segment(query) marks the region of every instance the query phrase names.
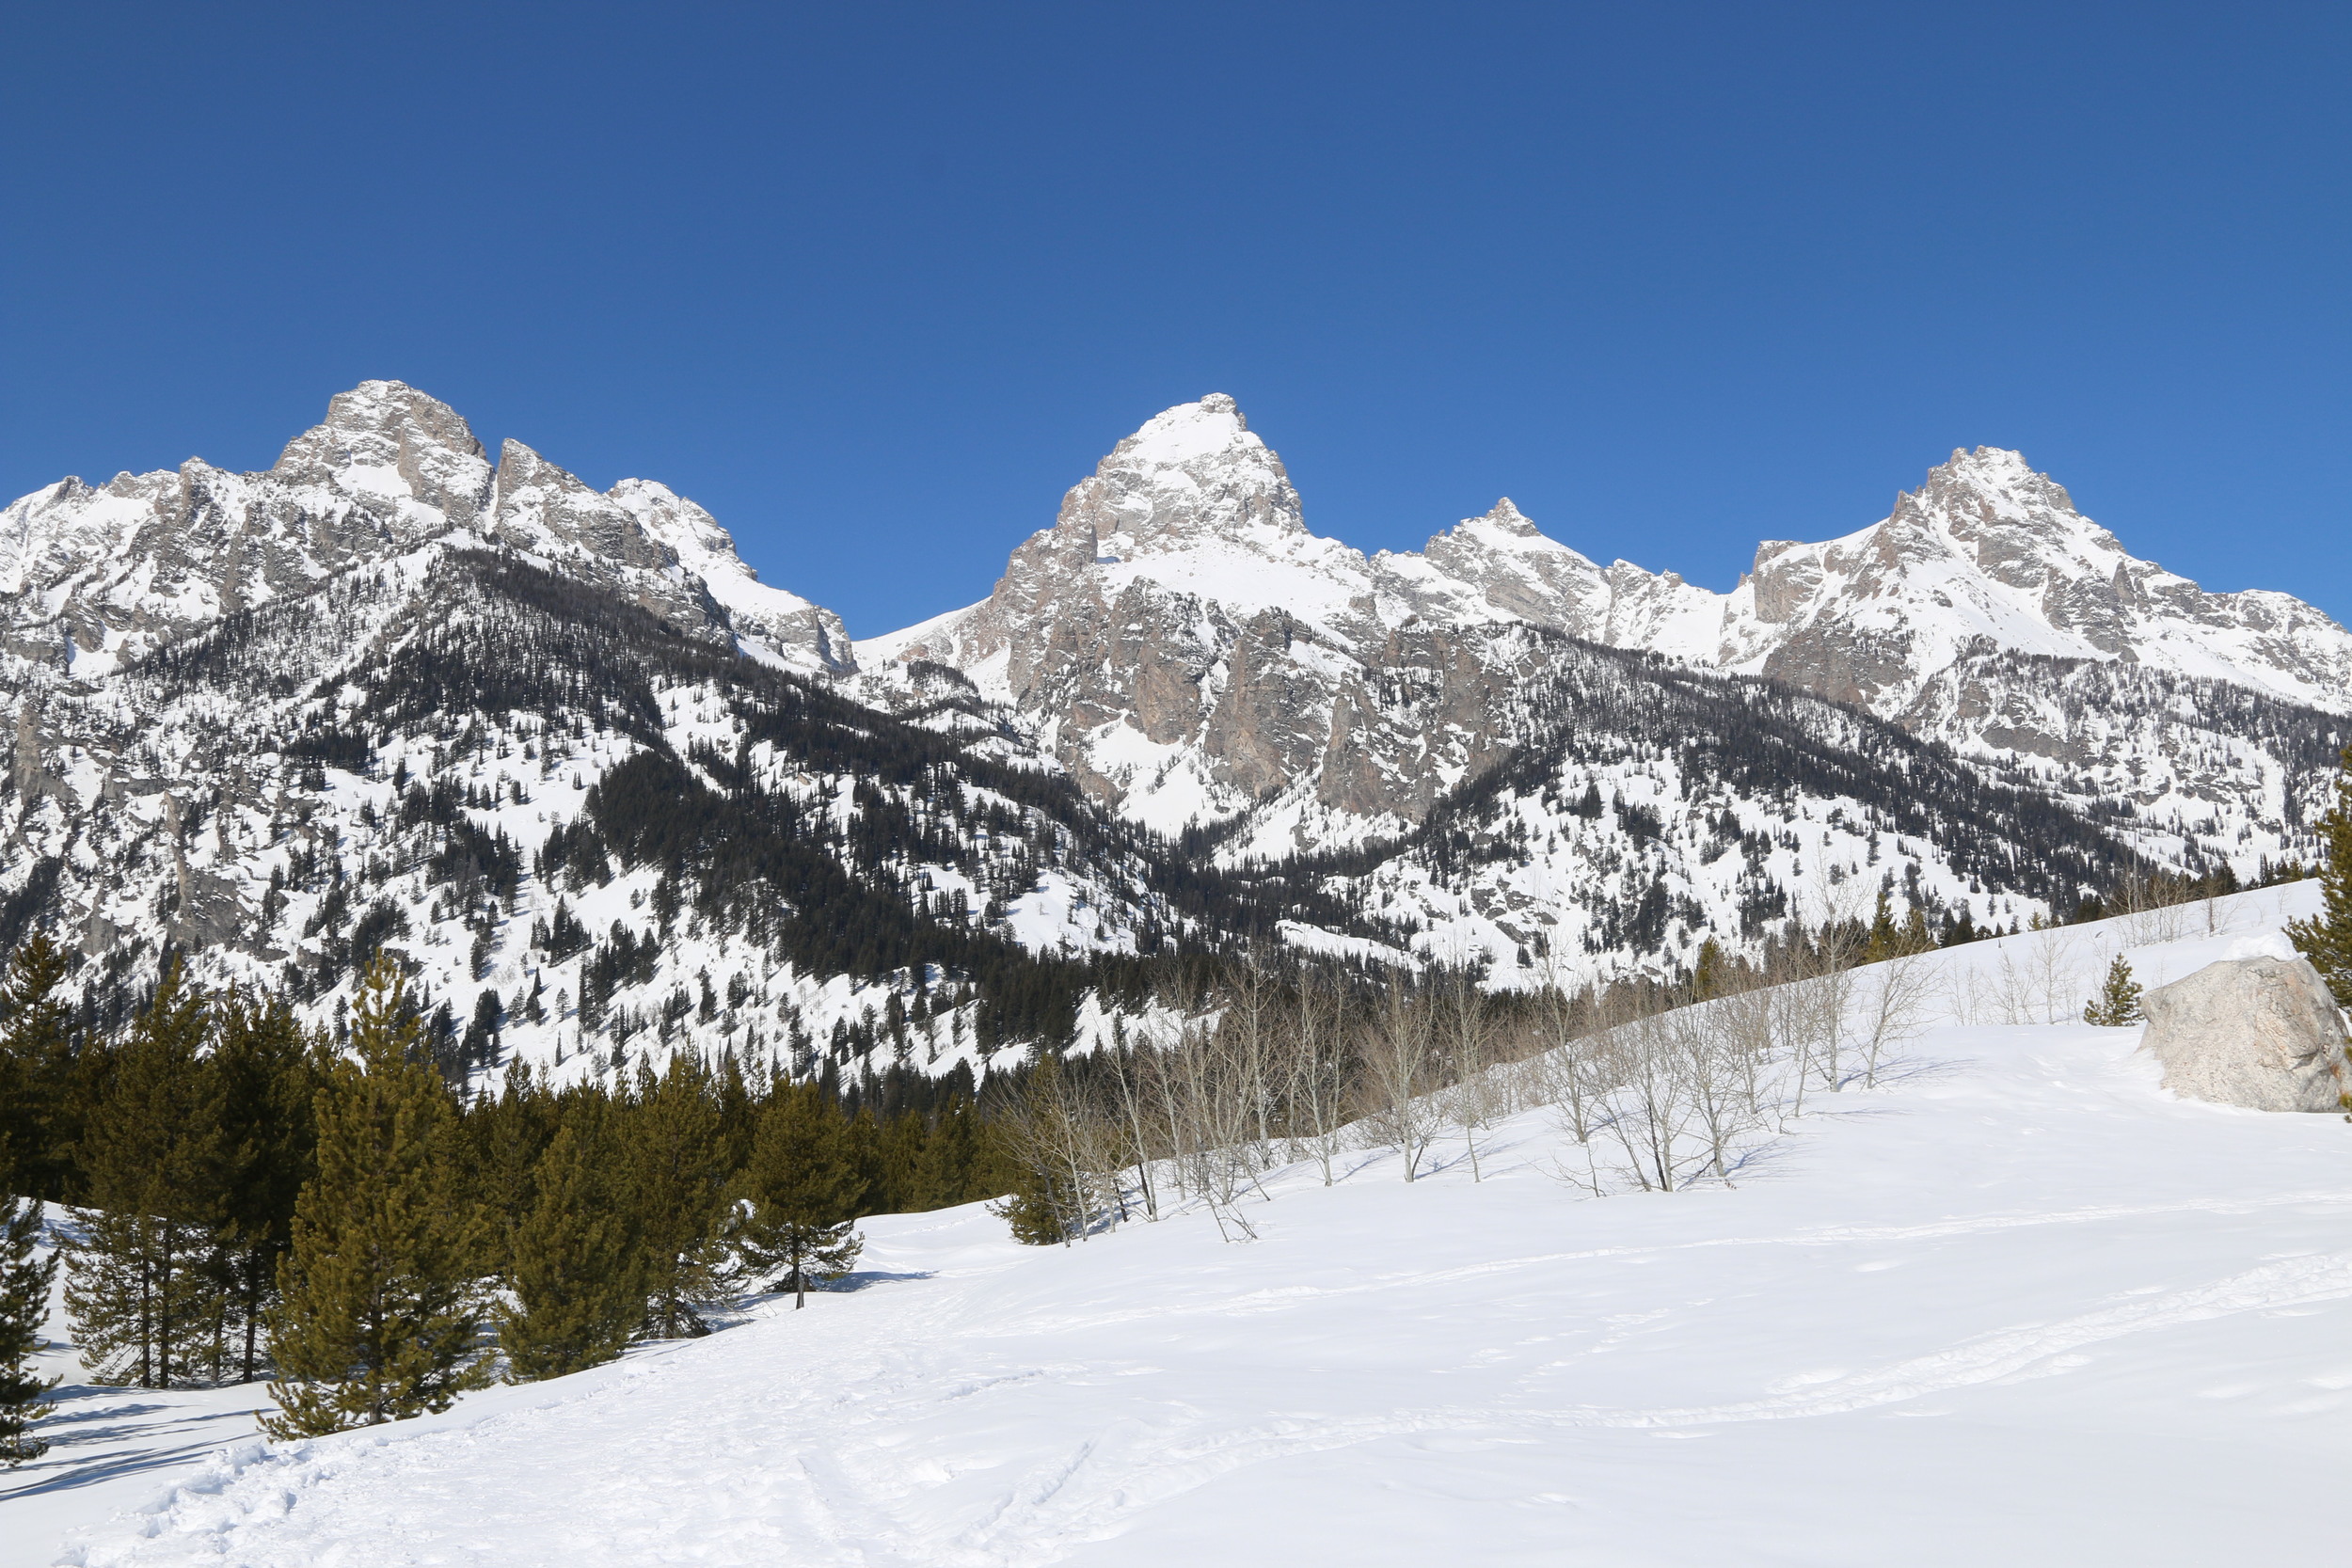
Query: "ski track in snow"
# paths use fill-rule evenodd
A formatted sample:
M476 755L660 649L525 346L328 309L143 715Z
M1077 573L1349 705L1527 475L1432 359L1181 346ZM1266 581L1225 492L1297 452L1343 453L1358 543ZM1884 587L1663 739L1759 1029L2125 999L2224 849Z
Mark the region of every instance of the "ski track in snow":
M2283 1260L2153 1298L1982 1337L1777 1398L1692 1407L1502 1410L1478 1405L1410 1409L1336 1419L1302 1410L1231 1426L1172 1414L1117 1421L1025 1470L969 1521L925 1519L921 1500L943 1472L893 1455L947 1407L1042 1380L1084 1377L1087 1368L1045 1365L951 1376L939 1356L899 1347L829 1362L825 1386L735 1382L729 1401L642 1427L640 1384L677 1370L657 1357L584 1398L499 1417L457 1432L405 1438L399 1432L314 1442L274 1453L254 1445L227 1457L152 1516L149 1547L179 1536L172 1552L93 1550L71 1560L87 1563L228 1560L239 1562L748 1561L780 1549L801 1560L983 1567L1057 1560L1077 1546L1119 1535L1128 1518L1247 1466L1408 1434L1576 1428L1673 1428L1834 1416L2031 1373L2037 1365L2084 1347L2197 1321L2352 1298L2352 1250ZM469 1547L461 1528L433 1528L414 1516L418 1501L466 1502L476 1454L494 1444L528 1448L534 1430L562 1423L570 1448L593 1445L608 1456L600 1472L569 1477L554 1497L511 1497L498 1544ZM1939 1237L2026 1224L2066 1224L2196 1210L2245 1213L2274 1205L2352 1204L2352 1190L2279 1196L2259 1204L2165 1205L1698 1243L1812 1245ZM1536 1264L1624 1255L1613 1248L1381 1280L1373 1290L1454 1281ZM915 1307L865 1329L920 1344L954 1330L937 1310ZM337 1541L294 1532L279 1551L252 1537L323 1503L335 1510ZM787 1451L745 1450L739 1434L759 1425L784 1437ZM674 1495L691 1507L665 1527L644 1499ZM516 1558L518 1528L538 1548Z
M1765 1179L1679 1195L1582 1200L1543 1173L1558 1136L1540 1112L1505 1126L1478 1186L1456 1161L1407 1187L1384 1155L1327 1191L1307 1165L1270 1179L1256 1244L1221 1246L1206 1214L1183 1213L1064 1248L1017 1249L978 1209L869 1221L868 1275L798 1313L776 1302L707 1340L653 1346L581 1377L476 1395L444 1417L305 1443L231 1447L138 1513L81 1528L60 1557L10 1551L0 1500L0 1565L240 1564L240 1568L803 1563L884 1568L1232 1562L1422 1563L1447 1538L1488 1562L1635 1565L1952 1563L2318 1564L2341 1560L2329 1511L2267 1500L2328 1483L2352 1458L2352 1136L2334 1117L2265 1117L2171 1101L2121 1032L2064 1026L1944 1030L1920 1047L1950 1069L1859 1101L1877 1115L1808 1117Z

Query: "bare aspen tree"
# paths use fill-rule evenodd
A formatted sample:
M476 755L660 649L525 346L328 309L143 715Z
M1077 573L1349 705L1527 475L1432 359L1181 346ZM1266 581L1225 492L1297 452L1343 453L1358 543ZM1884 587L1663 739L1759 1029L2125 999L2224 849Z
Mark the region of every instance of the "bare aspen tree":
M1149 1037L1142 1042L1131 1044L1112 1059L1107 1088L1111 1113L1136 1170L1137 1189L1149 1222L1159 1219L1157 1184L1154 1179L1149 1090L1150 1056L1156 1049Z
M1934 972L1918 954L1907 954L1870 966L1858 1006L1860 1020L1857 1033L1864 1056L1863 1085L1873 1088L1886 1052L1917 1033L1934 985Z
M1359 1031L1359 1045L1368 1113L1368 1132L1403 1155L1405 1180L1413 1182L1439 1128L1438 1111L1429 1092L1437 1086L1430 1013L1426 999L1405 980L1393 979L1377 1007Z
M1704 1140L1706 1169L1719 1180L1728 1180L1733 1154L1742 1136L1756 1126L1748 1079L1740 1063L1738 1042L1731 1035L1715 1027L1705 1007L1683 1007L1662 1016L1658 1045L1669 1054L1673 1071L1691 1122Z
M1495 1039L1487 1003L1470 973L1456 970L1438 984L1430 1000L1433 1053L1442 1076L1452 1081L1439 1099L1443 1116L1461 1132L1474 1183L1483 1180L1479 1138L1503 1112L1498 1085L1488 1071L1494 1061Z
M1565 1130L1578 1146L1588 1142L1599 1113L1599 1093L1605 1086L1595 1082L1593 1053L1585 1043L1592 1031L1592 1006L1588 992L1571 993L1563 983L1556 957L1548 955L1547 985L1536 999L1535 1022L1537 1053L1531 1060L1533 1090L1554 1109Z
M1841 891L1851 895L1823 903L1819 927L1811 942L1797 944L1804 958L1812 1059L1824 1087L1836 1093L1846 1080L1845 1046L1848 1016L1855 984L1853 973L1866 948L1868 929L1861 917L1862 903L1857 883L1847 883Z
M1294 1150L1302 1145L1318 1164L1324 1185L1332 1186L1345 1122L1349 1075L1343 1026L1343 999L1336 988L1311 975L1303 975L1292 1002L1287 1025L1289 1048L1285 1057L1284 1096L1288 1108Z
M1274 1097L1273 1053L1284 999L1280 986L1258 962L1245 960L1229 968L1219 996L1221 1014L1217 1035L1219 1089L1234 1097L1249 1131L1247 1147L1241 1151L1253 1172L1270 1163Z
M1761 1126L1778 1117L1783 1098L1775 1068L1781 1046L1774 1029L1776 1011L1772 995L1761 990L1748 990L1719 998L1706 1005L1710 1022L1723 1036L1746 1115L1754 1125Z
M1820 1053L1819 1014L1820 999L1810 989L1810 962L1796 957L1776 967L1772 977L1778 981L1764 991L1770 1014L1770 1036L1788 1055L1791 1095L1788 1115L1802 1116L1807 1085Z
M1692 1114L1673 1039L1673 1027L1656 1015L1636 1020L1611 1032L1618 1084L1612 1095L1611 1129L1628 1154L1630 1167L1644 1188L1672 1193L1682 1185L1690 1157L1685 1146Z

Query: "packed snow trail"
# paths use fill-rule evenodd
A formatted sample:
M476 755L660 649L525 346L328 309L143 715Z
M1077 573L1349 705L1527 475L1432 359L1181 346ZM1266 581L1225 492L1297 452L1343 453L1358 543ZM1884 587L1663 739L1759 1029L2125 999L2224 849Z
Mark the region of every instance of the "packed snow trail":
M2352 1128L2333 1117L2264 1116L2171 1100L2127 1031L2066 1025L1947 1027L1917 1041L1893 1087L1835 1096L1739 1188L1584 1200L1545 1172L1559 1137L1540 1114L1511 1123L1481 1185L1460 1163L1407 1186L1391 1157L1370 1154L1335 1188L1296 1167L1251 1212L1261 1241L1224 1246L1206 1214L1134 1226L1069 1248L1020 1249L978 1209L875 1220L857 1287L565 1381L480 1394L445 1417L303 1444L235 1447L142 1513L81 1529L61 1560L80 1564L394 1565L811 1564L1196 1568L1199 1562L1699 1564L2335 1564L2344 1556L2333 1495L2352 1450ZM2200 942L2135 953L2145 974L2201 960Z

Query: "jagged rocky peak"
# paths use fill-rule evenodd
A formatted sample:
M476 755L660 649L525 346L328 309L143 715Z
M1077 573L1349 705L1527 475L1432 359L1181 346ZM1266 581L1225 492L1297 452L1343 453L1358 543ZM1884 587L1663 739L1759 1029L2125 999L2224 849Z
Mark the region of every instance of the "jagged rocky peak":
M1948 462L1931 470L1920 490L1899 494L1886 527L1890 536L1923 532L1949 542L1990 576L2019 587L2041 586L2053 573L2074 576L2089 569L2109 577L2126 556L2115 536L2077 513L2065 487L2031 468L2021 452L1979 446L1973 452L1956 450Z
M1277 454L1252 431L1232 396L1215 392L1194 403L1169 407L1119 443L1089 477L1072 488L1062 504L1057 528L1089 531L1099 553L1113 556L1182 547L1208 539L1242 540L1264 530L1279 535L1305 533L1300 502Z
M2216 593L2128 553L2113 534L2078 512L2067 491L2014 451L1980 446L1933 468L1918 490L1899 494L1889 517L1850 535L1818 544L1767 542L1726 622L1722 663L1779 677L1820 693L1900 715L1930 676L1981 641L2015 652L2149 663L2340 711L2352 703L2352 635L2320 610L2284 594L2265 592Z
M602 494L519 441L505 441L495 470L468 423L453 407L398 380L371 380L332 398L326 420L291 441L270 470L236 475L192 458L178 470L120 476L101 490L72 478L19 500L0 515L0 656L90 678L242 610L314 590L349 569L440 544L501 546L626 596L692 634L736 642L753 657L816 672L850 669L849 641L836 617L803 599L758 582L710 515L660 486L635 480ZM0 668L0 687L24 684L31 672Z
M453 407L398 380L370 380L331 399L326 420L290 441L270 471L271 476L288 484L338 488L347 492L405 493L440 511L453 526L470 524L487 497L492 473L483 448L466 420Z
M1458 534L1470 531L1527 540L1545 538L1536 525L1520 511L1508 496L1499 499L1493 507L1481 517L1462 520L1451 533Z

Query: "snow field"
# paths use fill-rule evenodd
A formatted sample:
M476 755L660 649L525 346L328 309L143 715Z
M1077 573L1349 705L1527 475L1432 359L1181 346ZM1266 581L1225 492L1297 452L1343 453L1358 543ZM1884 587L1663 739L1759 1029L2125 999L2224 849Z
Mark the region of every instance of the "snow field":
M1392 1154L1362 1150L1332 1189L1295 1165L1249 1211L1261 1240L1225 1246L1206 1213L1129 1226L1069 1248L1017 1248L978 1207L873 1220L854 1287L570 1379L478 1395L443 1418L296 1445L233 1447L140 1512L82 1529L59 1560L78 1564L677 1564L1422 1563L1438 1556L1525 1564L2314 1564L2343 1560L2333 1484L2352 1451L2352 1133L2337 1117L2269 1116L2171 1100L2126 1030L1955 1022L1949 1001L1882 1092L1832 1095L1736 1187L1581 1200L1548 1172L1563 1142L1544 1112L1508 1123L1478 1185L1459 1158L1408 1187ZM2221 900L2217 928L2125 947L2147 980L2252 945L2313 899L2309 885ZM2040 938L2038 934L1935 956L1953 999ZM2073 929L2086 971L2137 932L2112 922ZM0 1562L51 1561L7 1528Z

